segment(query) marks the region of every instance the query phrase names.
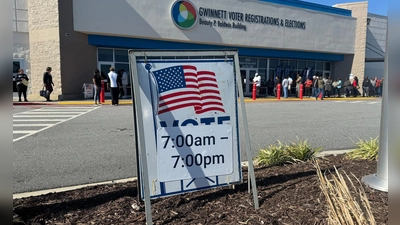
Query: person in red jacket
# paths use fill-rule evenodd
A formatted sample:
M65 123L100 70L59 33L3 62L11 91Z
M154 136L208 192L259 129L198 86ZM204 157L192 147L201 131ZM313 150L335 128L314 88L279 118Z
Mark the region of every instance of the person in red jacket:
M380 92L381 80L379 80L376 76L375 79L375 92L377 96L379 96L382 94Z
M353 91L353 97L357 97L359 86L358 79L355 75L352 83Z
M311 87L313 83L314 82L310 79L307 79L305 83L305 94L306 96L311 97Z

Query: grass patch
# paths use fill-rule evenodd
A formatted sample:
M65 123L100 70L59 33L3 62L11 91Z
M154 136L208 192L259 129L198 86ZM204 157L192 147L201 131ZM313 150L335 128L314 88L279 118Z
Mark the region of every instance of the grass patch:
M278 140L277 144L270 145L265 149L261 149L258 155L255 159L256 163L270 166L283 164L288 163L304 162L311 159L315 158L316 154L323 149L321 148L314 149L310 146L307 141L298 140L297 142L293 142L289 144L283 143Z
M369 138L371 139L366 141L364 140L359 140L356 144L357 148L354 150L346 154L346 158L351 159L358 159L373 160L377 160L378 158L378 150L379 146L378 137L374 138Z

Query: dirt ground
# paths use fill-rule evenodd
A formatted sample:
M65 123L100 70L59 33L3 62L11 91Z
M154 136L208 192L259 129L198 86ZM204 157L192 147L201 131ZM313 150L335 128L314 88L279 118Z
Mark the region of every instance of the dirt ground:
M315 168L311 162L269 167L255 167L259 203L260 209L254 210L253 199L247 188L247 169L243 169L244 182L233 189L226 187L207 190L152 200L153 224L192 224L196 225L211 224L270 224L274 225L283 224L302 224L306 225L319 224L327 224L327 208L323 194L320 190ZM55 193L34 197L13 200L14 213L20 217L14 218L14 224L142 224L146 223L144 204L138 203L136 182L113 184L90 187L61 193ZM321 170L334 172L334 166L350 175L352 173L360 179L365 175L376 173L376 161L354 160L347 160L340 154L339 156L329 156L320 163ZM369 188L365 187L377 224L388 224L388 194Z

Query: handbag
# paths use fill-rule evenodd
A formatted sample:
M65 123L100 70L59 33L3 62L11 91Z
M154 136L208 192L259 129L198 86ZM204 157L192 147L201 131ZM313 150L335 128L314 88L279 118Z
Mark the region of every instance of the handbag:
M21 83L25 85L26 86L28 86L29 83L30 82L25 79L22 79Z
M46 99L47 95L47 90L45 90L44 86L41 91L40 89L40 96L45 97Z

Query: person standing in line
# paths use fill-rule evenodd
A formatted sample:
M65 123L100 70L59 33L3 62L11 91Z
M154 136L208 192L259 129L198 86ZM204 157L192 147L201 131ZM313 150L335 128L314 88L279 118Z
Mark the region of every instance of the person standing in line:
M18 92L19 102L21 102L21 95L23 95L25 103L26 102L28 102L26 94L29 81L29 79L27 75L25 74L23 69L19 69L15 80L16 82L16 87Z
M380 92L381 80L379 80L376 76L375 79L375 91L376 95L380 96L382 94Z
M341 97L341 93L342 83L341 79L339 76L337 83L337 97L340 98Z
M375 89L376 81L374 77L373 76L370 80L370 84L369 91L370 96L374 97L376 96Z
M43 76L43 81L45 88L47 92L47 93L45 97L47 101L53 101L50 99L50 95L53 91L53 88L54 84L52 80L52 76L51 74L52 68L47 66L46 71Z
M302 76L301 78L300 74L297 74L296 85L296 97L299 98L300 96L300 85L302 81Z
M287 78L288 80L288 97L291 93L291 88L293 81L293 80L290 76L286 76L289 78Z
M268 96L272 96L272 93L274 88L274 84L272 80L272 78L269 78L266 84L267 86L267 94Z
M119 101L118 96L119 98L119 88L117 80L118 80L118 75L119 74L115 73L115 69L112 67L110 67L110 73L109 71L108 76L109 82L107 83L107 87L108 89L111 93L112 102L111 105L118 106Z
M100 94L102 86L101 81L102 80L100 74L100 72L97 68L94 72L93 81L95 91L94 98L94 104L97 105L101 104L100 101Z
M345 97L350 97L351 92L352 88L352 85L349 79L350 78L346 78L346 79L343 86L344 86L345 93Z
M255 77L253 79L253 84L256 84L256 95L257 99L259 97L259 93L261 82L261 78L258 73L255 73Z
M322 101L324 97L324 95L325 83L323 79L322 80L322 76L317 79L318 83L317 81L318 85L318 90L316 95L316 99L317 101L319 96L320 96Z
M355 75L352 83L353 91L353 97L357 97L359 86L359 84L358 79Z
M369 97L369 95L370 81L368 77L365 77L362 84L363 90L363 97Z
M336 78L332 83L333 95L335 97L339 96L335 93L337 93L337 89L338 81Z
M280 84L280 80L277 76L275 79L274 90L275 97L277 97L277 85Z
M311 97L311 89L313 82L311 79L307 79L305 83L305 95L309 97Z
M312 91L312 97L317 97L318 95L317 96L318 88L318 76L313 76L313 80Z
M326 96L330 98L331 97L332 85L332 81L330 77L331 76L328 76L325 82L325 88Z
M121 69L122 77L121 76L121 81L123 92L123 96L121 97L125 99L128 98L127 93L127 87L129 83L128 80L128 76L124 69Z
M288 98L288 91L289 81L287 77L288 76L285 76L283 82L282 80L282 84L284 92L284 98Z

